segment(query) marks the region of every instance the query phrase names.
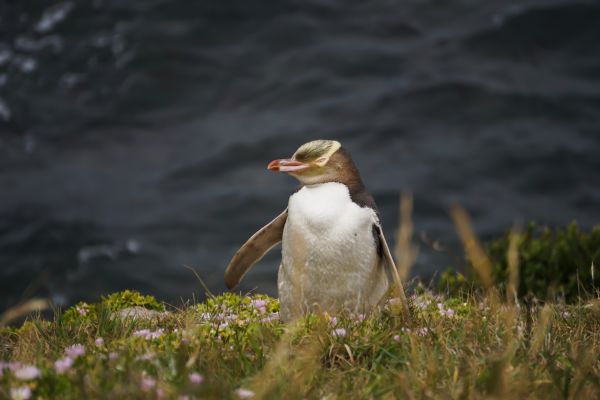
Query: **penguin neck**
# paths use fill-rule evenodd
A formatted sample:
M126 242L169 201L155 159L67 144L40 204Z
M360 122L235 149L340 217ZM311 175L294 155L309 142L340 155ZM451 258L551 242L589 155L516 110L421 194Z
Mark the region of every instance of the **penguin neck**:
M328 181L302 185L296 190L299 190L305 187L308 189L313 189L317 188L331 184L339 184L343 185L347 188L351 198L364 192L366 192L366 188L358 176L358 179L350 181L345 180L341 180L336 179Z
M336 166L337 173L335 177L332 181L343 184L348 187L351 197L367 190L362 180L357 167L347 151L342 147L333 155L330 161Z

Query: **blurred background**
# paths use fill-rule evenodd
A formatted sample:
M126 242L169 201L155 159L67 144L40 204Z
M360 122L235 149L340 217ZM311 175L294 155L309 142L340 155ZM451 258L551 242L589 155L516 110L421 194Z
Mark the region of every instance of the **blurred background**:
M264 169L270 160L291 155L300 144L316 138L339 139L351 153L380 208L388 240L393 241L398 224L399 193L415 193L415 239L421 251L412 274L426 280L455 262L451 252L461 253L447 210L452 203L463 204L472 216L477 232L484 240L509 229L516 220L563 226L574 219L587 228L600 221L600 3L596 1L418 0L388 1L283 0L251 1L118 0L68 1L0 0L0 311L30 296L48 297L63 306L129 287L171 302L204 296L201 286L186 265L195 269L213 292L223 292L223 271L234 252L254 232L283 209L296 181ZM240 289L276 294L277 249L252 269ZM432 241L439 241L448 251L434 251Z

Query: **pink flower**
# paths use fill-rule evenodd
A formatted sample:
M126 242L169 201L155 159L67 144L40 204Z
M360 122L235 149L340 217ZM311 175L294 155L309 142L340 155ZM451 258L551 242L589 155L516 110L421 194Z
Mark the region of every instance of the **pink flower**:
M101 337L99 337L95 339L95 345L98 346L103 346L104 344L104 339Z
M330 320L330 324L333 328L334 327L336 326L338 322L337 317L333 316L332 316Z
M224 322L220 324L219 323L218 329L221 330L225 329L229 324L229 322Z
M55 361L54 366L55 371L59 374L63 374L65 372L70 369L73 364L73 359L69 357L65 357L65 358Z
M261 322L266 323L272 322L280 319L279 314L278 312L275 312L261 319Z
M414 304L421 309L425 309L429 306L430 302L429 300L423 299L419 299L414 301Z
M152 331L148 329L144 329L136 331L133 334L134 337L142 337L147 340L151 340L160 338L164 332L162 328L161 328L154 331Z
M258 308L265 307L266 305L266 301L261 299L254 299L256 300L252 300L251 303L254 307Z
M201 374L194 372L189 374L189 380L191 383L196 385L202 383L204 379L204 378Z
M400 337L399 335L395 335L393 338L394 341L399 342L400 342Z
M146 361L150 361L156 358L155 353L149 352L147 353L146 353L137 357L136 356L136 360Z
M87 314L87 310L83 307L77 306L76 309L81 316L85 316Z
M40 370L34 366L28 365L27 365L18 369L14 372L15 376L17 379L26 381L35 379L39 377L40 375Z
M133 332L132 336L137 337L145 337L152 332L148 329L141 329L143 330L138 330L134 332Z
M451 308L449 308L445 309L443 303L437 303L437 305L440 315L448 317L452 317L455 315L455 311Z
M65 352L68 358L76 358L85 354L85 347L80 344L76 344L65 348Z
M266 313L266 301L261 299L256 299L251 301L251 305L253 305L257 310L258 308L259 312L263 314Z
M238 398L243 399L251 398L255 396L255 393L252 391L247 389L241 388L240 388L235 391L235 392Z
M143 391L147 392L153 389L156 385L156 380L150 377L142 377L141 385Z
M23 387L12 388L10 389L11 399L16 400L28 400L31 396L31 389L27 386L21 386Z
M397 305L402 304L402 300L399 298L391 298L386 302L390 305Z
M201 313L200 318L204 320L208 320L212 319L212 314L204 312L205 313Z
M4 369L8 369L13 372L14 372L20 368L21 368L22 364L19 362L10 362L0 361L0 378L1 376L2 378Z
M110 352L108 356L109 358L109 360L116 360L119 356L120 355L116 352Z
M161 328L155 331L150 334L150 339L157 339L161 336L163 335L164 330Z
M22 367L23 365L22 363L17 361L18 362L9 362L8 365L9 370L14 373L16 371Z
M346 329L342 328L337 328L332 331L331 334L334 337L345 337L347 333Z
M422 327L417 330L417 335L420 336L425 336L429 333L429 329L426 327Z

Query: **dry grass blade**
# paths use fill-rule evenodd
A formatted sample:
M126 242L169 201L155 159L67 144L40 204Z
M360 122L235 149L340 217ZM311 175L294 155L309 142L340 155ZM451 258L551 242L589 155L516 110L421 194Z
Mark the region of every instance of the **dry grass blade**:
M48 300L39 298L34 298L12 308L11 308L4 312L0 318L0 326L4 326L11 322L27 315L33 312L37 312L49 309L50 307Z
M215 297L209 289L208 287L205 283L201 278L199 274L197 273L195 269L190 266L184 264L183 266L188 269L194 274L201 285L205 291L205 293L208 297L213 298Z
M307 393L302 393L310 388L313 376L320 368L320 355L322 348L322 344L318 339L318 333L314 332L310 335L301 339L299 343L293 343L294 339L303 328L302 324L297 322L289 327L279 341L264 368L252 378L250 387L255 393L255 399L279 397L275 394L280 390L294 392L301 397L306 397ZM294 386L296 390L289 391Z
M418 252L418 248L412 243L413 225L412 221L413 203L413 198L412 194L403 194L400 199L399 212L399 229L395 246L395 254L398 265L400 279L405 282L409 276L412 267L416 259Z
M489 292L493 287L494 282L492 273L493 269L492 264L489 259L481 244L473 232L470 220L465 210L459 206L454 206L451 210L451 215L455 224L458 233L465 249L467 257L471 262L479 279Z
M595 269L594 262L593 259L591 265L590 269L592 284L594 283L595 275L594 277ZM599 295L600 297L600 293L596 293Z
M384 236L383 235L381 230L379 230L379 236L382 249L384 256L391 271L392 277L394 281L393 294L394 292L395 299L398 299L400 307L400 311L404 318L406 322L410 322L410 314L405 292L396 266Z
M509 246L507 252L508 269L509 275L507 284L506 297L507 303L512 304L516 303L517 299L517 293L519 277L519 246L521 234L521 228L516 224L510 235Z
M578 350L573 349L576 354L574 358L575 362L578 367L575 369L572 384L573 389L570 396L571 399L577 399L582 398L582 392L588 379L590 374L593 374L593 370L598 367L598 363L597 356L598 352L588 348L587 346L579 346Z
M546 304L541 311L540 316L536 325L532 333L532 338L529 353L529 358L535 358L542 348L547 333L552 319L553 311L550 305Z

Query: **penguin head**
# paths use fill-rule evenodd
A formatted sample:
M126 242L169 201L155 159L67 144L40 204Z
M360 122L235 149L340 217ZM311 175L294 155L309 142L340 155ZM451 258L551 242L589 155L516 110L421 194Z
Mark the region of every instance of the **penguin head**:
M332 140L316 140L303 144L289 159L277 159L270 162L267 168L272 171L284 172L299 180L302 185L310 185L329 182L343 182L355 175L358 179L358 173L351 158L338 141Z

